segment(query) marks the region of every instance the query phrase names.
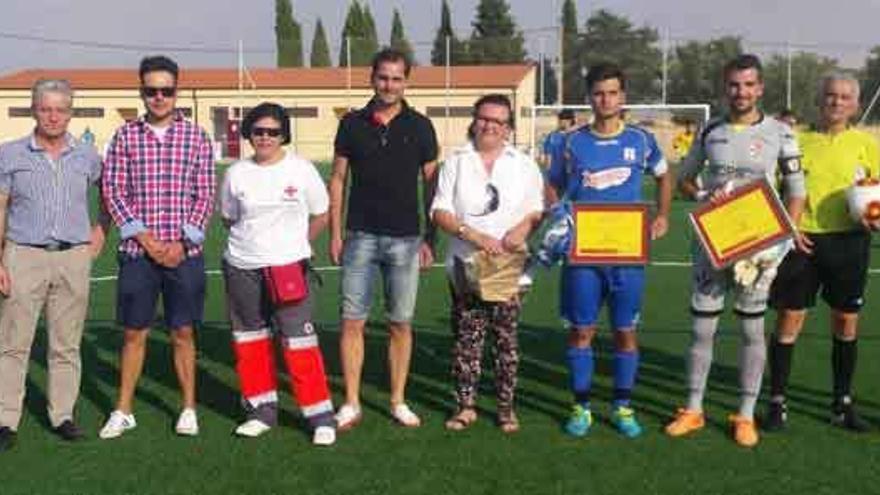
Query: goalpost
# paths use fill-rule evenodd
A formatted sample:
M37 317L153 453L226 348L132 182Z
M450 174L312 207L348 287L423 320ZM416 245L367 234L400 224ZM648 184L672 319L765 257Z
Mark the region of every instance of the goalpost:
M655 135L661 148L670 161L678 161L686 150L682 150L680 141L688 128L694 133L710 119L710 104L635 104L624 106L625 117L626 121L646 128ZM557 128L557 114L565 108L574 111L578 125L592 121L592 112L589 105L536 105L531 108L530 131L528 149L532 157L536 158L541 152L544 137Z

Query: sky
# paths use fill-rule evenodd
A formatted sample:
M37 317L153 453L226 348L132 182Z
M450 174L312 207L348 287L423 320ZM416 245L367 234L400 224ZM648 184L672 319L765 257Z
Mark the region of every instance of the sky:
M233 67L238 64L237 45L241 39L247 67L274 66L274 0L0 0L3 5L0 20L0 74L30 68L111 67L135 67L143 54L166 53L176 58L182 66ZM844 66L861 67L870 47L880 43L876 36L880 0L839 0L835 3L804 0L578 0L579 25L583 25L590 11L603 8L627 17L636 25L648 24L667 34L672 44L689 39L704 40L723 35L741 35L747 48L762 54L786 51L786 42L795 50L806 49L837 58ZM380 41L388 43L393 8L400 9L408 38L415 44L417 59L426 64L440 16L441 0L366 0L376 19ZM514 17L526 36L527 49L533 57L540 53L555 54L560 0L508 0ZM341 28L349 0L292 0L296 19L302 23L306 61L317 18L324 20L334 62L339 50ZM478 0L449 0L458 37L468 37Z

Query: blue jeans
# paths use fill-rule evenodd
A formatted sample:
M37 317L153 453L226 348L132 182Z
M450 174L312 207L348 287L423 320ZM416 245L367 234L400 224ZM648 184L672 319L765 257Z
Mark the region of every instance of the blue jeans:
M385 303L385 315L388 320L395 323L408 323L413 317L418 287L419 271L419 259L418 254L421 238L417 236L399 237L379 235L358 231L348 231L345 241L342 262L343 270L341 282L342 304L342 318L348 320L366 320L369 314L372 298L372 291L377 275L381 272L383 284Z

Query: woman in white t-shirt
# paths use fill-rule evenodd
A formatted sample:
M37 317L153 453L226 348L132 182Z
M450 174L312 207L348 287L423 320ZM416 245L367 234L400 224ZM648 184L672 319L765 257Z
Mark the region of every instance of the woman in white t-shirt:
M455 381L458 410L446 423L447 430L463 430L477 420L476 399L480 376L483 345L488 331L494 333L494 346L498 424L505 433L513 433L520 428L514 409L514 397L518 362L517 325L521 307L516 276L501 294L494 294L492 300L475 290L460 268L481 251L492 259L524 251L527 237L540 221L543 213L543 179L536 163L506 142L513 127L512 107L507 96L492 94L481 98L474 104L474 118L469 131L472 144L450 155L441 169L436 193L431 210L433 222L452 236L447 251L446 265L452 288L452 329L455 338L452 369Z
M293 395L314 430L313 443L324 446L334 443L336 434L333 410L321 353L312 319L313 297L308 290L308 261L312 254L311 242L327 225L328 198L325 185L313 164L286 151L282 146L290 143L290 124L284 109L277 104L263 103L249 112L242 123L242 132L254 149L254 156L234 163L226 173L220 196L222 218L229 231L228 242L223 261L223 269L236 364L247 420L236 428L235 434L253 438L266 432L278 422L277 376L274 363L273 330L278 333L283 345L284 360L290 375Z

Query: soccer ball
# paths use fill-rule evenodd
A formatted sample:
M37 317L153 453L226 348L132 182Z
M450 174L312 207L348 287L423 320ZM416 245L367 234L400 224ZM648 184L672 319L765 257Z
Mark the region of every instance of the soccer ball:
M853 220L860 223L864 219L870 221L875 221L880 220L880 179L874 178L863 178L856 181L850 188L846 190L846 197L848 210Z

